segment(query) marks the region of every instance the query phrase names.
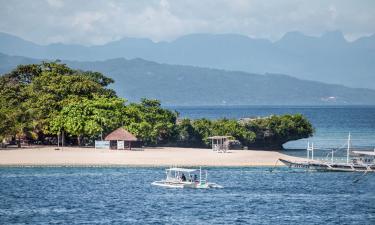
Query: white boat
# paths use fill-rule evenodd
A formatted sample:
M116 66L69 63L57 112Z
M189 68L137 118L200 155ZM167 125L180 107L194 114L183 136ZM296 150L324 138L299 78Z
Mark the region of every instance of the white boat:
M346 162L342 163L338 163L333 161L334 150L331 151L331 161L314 160L314 146L308 144L307 153L307 161L293 161L285 159L280 158L279 160L284 164L290 168L303 169L312 171L331 172L375 172L375 151L351 151L351 137L349 133L347 145L347 151ZM349 157L351 152L354 157ZM311 160L310 157L310 151L311 153Z
M166 170L166 178L163 180L153 182L152 185L171 188L193 188L198 189L219 188L223 188L222 186L215 183L208 182L207 177L208 175L206 169L204 179L202 176L202 169L193 169L173 167Z

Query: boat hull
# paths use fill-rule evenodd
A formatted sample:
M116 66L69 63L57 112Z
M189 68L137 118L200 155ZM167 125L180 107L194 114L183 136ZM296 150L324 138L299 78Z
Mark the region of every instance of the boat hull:
M223 188L223 187L215 183L205 183L187 182L172 182L163 180L161 181L156 181L150 184L157 186L169 188L183 188L200 189L219 188Z
M301 169L324 172L375 172L375 165L363 165L336 163L328 163L316 161L296 162L295 162L288 160L283 159L279 159L281 162L290 168Z

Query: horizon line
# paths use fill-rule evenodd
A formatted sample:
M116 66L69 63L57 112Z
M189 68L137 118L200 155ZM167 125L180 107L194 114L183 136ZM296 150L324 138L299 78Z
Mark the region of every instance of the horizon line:
M99 44L80 43L68 42L67 43L61 42L54 42L46 43L42 44L31 40L16 34L9 32L0 30L0 34L3 34L17 38L22 40L28 42L41 46L60 45L76 45L86 47L104 46L108 44L121 41L125 39L133 39L146 40L152 42L153 44L166 43L172 43L180 39L188 36L199 35L203 35L222 36L226 35L241 36L248 39L253 40L259 40L268 41L273 44L278 42L282 40L285 36L292 33L296 33L300 35L304 36L308 38L314 38L319 39L330 33L339 33L343 36L344 40L348 43L352 43L357 41L363 38L367 38L375 36L375 33L360 36L354 39L350 40L350 38L346 37L344 33L340 30L336 29L337 30L327 30L319 34L321 35L315 35L307 34L301 31L295 30L288 31L284 33L281 37L276 40L272 40L269 38L256 37L253 35L248 35L240 33L231 32L225 33L226 32L220 33L215 33L195 32L184 34L171 39L172 40L162 40L156 41L151 38L147 37L125 36L118 38Z

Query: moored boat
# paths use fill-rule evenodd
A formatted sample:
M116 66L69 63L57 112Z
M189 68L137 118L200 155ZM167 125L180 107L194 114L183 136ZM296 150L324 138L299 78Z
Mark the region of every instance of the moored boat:
M309 171L331 172L375 172L375 164L362 164L348 163L350 164L344 163L333 163L318 161L294 161L283 159L278 159L283 163L290 168L302 169L311 170Z
M278 160L290 168L303 169L311 171L330 172L375 172L375 151L351 151L351 137L349 133L347 145L346 163L338 163L333 160L334 151L332 149L331 157L331 161L314 160L314 146L308 144L307 153L307 161L293 161L281 158ZM353 157L350 157L350 153L352 153ZM311 151L311 160L309 154Z

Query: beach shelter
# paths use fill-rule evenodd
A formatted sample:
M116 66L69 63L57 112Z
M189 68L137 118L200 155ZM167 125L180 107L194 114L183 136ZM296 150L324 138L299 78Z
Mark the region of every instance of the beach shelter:
M207 138L212 141L212 149L213 151L222 152L226 152L228 150L229 146L229 142L228 142L231 137L232 139L232 136L212 136Z
M116 149L120 150L127 149L131 150L132 144L132 142L137 142L138 140L135 136L128 131L123 128L118 128L106 136L105 139L106 141L110 141L110 148L112 149Z

